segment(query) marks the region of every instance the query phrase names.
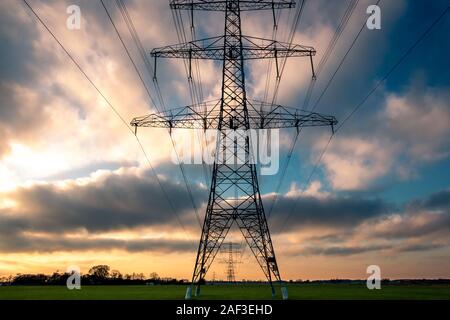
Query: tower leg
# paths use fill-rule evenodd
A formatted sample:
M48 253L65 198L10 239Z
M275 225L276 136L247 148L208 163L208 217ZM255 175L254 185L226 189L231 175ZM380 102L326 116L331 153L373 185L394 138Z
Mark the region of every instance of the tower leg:
M261 202L256 202L256 209L254 214L244 214L237 220L242 233L257 260L269 283L272 291L272 296L275 296L275 289L272 280L272 274L276 281L282 282L276 259L275 254L263 208ZM259 197L259 189L255 192Z
M200 287L205 278L206 274L230 228L233 221L230 216L220 214L216 214L213 208L214 206L212 202L214 198L214 188L210 194L210 203L208 206L204 222L200 241L192 280L192 284L196 286L195 292L195 296L200 296ZM215 181L215 175L213 178L213 186Z
M273 283L270 283L272 295L272 297L275 297L276 293L275 289L273 285Z

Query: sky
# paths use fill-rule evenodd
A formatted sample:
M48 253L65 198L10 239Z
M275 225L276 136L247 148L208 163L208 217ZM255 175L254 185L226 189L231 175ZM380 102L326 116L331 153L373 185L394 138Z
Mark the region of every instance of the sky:
M134 136L21 1L0 1L0 275L62 271L75 264L85 273L95 264L106 264L125 273L140 272L164 276L191 279L200 232L192 203L178 165L171 161L173 147L167 130L146 128L138 132L152 169ZM308 128L301 132L285 174L260 177L262 197L267 212L277 198L268 222L283 279L367 278L366 267L380 265L382 278L450 278L450 61L450 18L448 13L401 63L336 134L312 176L308 179L331 133L328 128ZM156 111L99 1L30 1L32 6L125 121ZM381 0L381 30L364 29L316 108L317 112L333 115L341 122L350 113L450 3L442 0L429 1ZM316 64L321 59L348 5L348 1L307 0L293 41L317 49ZM146 51L179 42L167 0L124 0ZM319 75L311 97L312 104L316 101L368 16L365 9L376 1L360 0L330 57ZM184 64L178 60L161 60L158 64L158 81L166 104L169 109L192 104ZM311 76L309 59L288 59L281 83L277 103L302 109ZM195 205L203 219L208 197L208 176L204 177L201 165L183 165ZM219 99L221 86L221 64L202 60L199 65L205 100ZM104 2L154 97L151 75L145 74L145 68L114 0ZM243 34L268 38L272 37L272 12L248 12L242 16ZM256 100L263 98L268 61L246 64L248 96ZM223 31L223 13L195 13L195 24L198 35L204 37L220 35ZM264 279L249 249L243 246L236 274L238 279ZM66 27L67 7L74 4L81 8L81 29L71 31ZM277 40L286 41L295 15L281 12ZM280 167L284 164L295 130L282 130L281 135ZM226 267L220 254L206 277L226 278ZM241 243L242 239L238 231L232 230L230 240ZM175 217L159 183L171 198L176 213ZM269 97L273 94L275 70L272 69ZM189 13L184 13L185 28L189 29ZM173 136L180 140L185 133L176 131Z

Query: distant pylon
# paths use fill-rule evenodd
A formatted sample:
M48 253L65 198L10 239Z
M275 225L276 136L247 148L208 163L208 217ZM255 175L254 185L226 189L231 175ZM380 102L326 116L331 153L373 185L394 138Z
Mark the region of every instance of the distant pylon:
M236 245L236 244L232 242L227 242L229 243L222 244L222 246L226 245L223 251L224 252L228 255L227 259L226 259L221 262L226 264L226 274L227 282L231 283L235 283L236 281L236 272L235 268L237 263L239 263L239 262L235 260L235 256L239 253L239 249Z

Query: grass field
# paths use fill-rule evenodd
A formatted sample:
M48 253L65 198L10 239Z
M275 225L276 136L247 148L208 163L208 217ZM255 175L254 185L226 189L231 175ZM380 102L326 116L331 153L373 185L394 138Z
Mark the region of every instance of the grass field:
M163 286L85 286L80 290L69 291L65 286L22 286L0 287L0 300L11 299L21 300L25 299L32 300L97 300L127 300L131 299L142 300L174 300L183 299L186 290L186 286L161 285ZM293 300L324 299L336 299L341 300L360 299L450 299L450 285L384 285L381 290L368 290L365 285L355 284L299 284L297 285L288 285L289 298ZM272 299L269 287L262 285L216 285L212 286L203 286L201 298L206 300L217 299ZM280 299L279 287L277 290L278 295L273 299Z

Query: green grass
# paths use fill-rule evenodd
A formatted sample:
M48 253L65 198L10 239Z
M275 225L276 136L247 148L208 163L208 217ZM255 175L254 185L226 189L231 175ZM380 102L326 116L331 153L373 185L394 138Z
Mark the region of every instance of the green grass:
M163 286L83 286L81 290L69 290L63 286L22 286L0 287L0 300L11 299L21 300L25 299L32 300L44 300L48 299L65 300L114 300L141 299L146 300L183 299L187 286ZM342 300L357 299L450 299L450 285L384 285L381 290L368 290L365 285L355 284L297 284L288 286L290 299L294 300L299 299L303 300L314 299L338 299ZM272 299L269 287L264 285L215 285L213 286L203 286L201 299L236 299L240 300L251 299ZM274 299L280 299L279 288L277 288L278 295Z

